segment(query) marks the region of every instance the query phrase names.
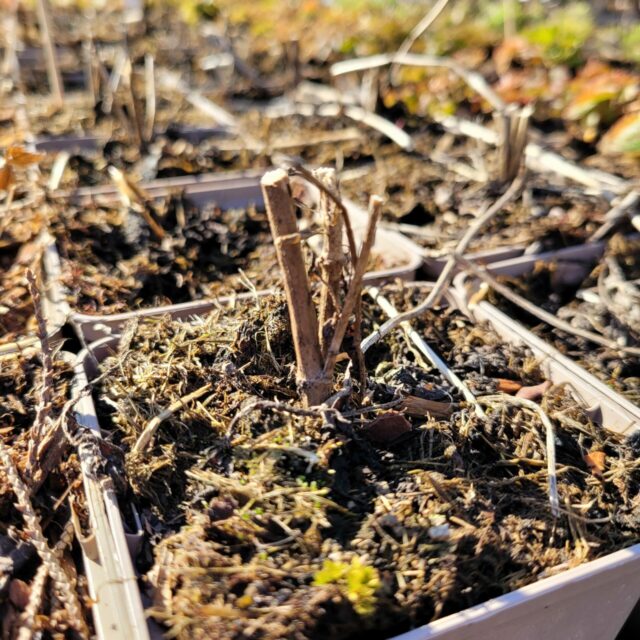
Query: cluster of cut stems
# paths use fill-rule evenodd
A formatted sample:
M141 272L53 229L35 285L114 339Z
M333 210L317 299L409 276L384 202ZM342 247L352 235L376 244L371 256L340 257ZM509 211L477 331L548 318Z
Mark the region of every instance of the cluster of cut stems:
M342 227L350 227L347 211L337 198L328 196L335 193L335 172L324 170L316 172L316 183L321 184L320 206L324 231L324 244L322 252L320 306L318 313L312 299L312 290L301 245L302 241L296 219L294 202L291 195L289 176L285 170L277 169L264 174L261 183L268 216L280 267L288 305L297 364L297 379L303 403L307 406L321 405L330 394L337 357L341 348L343 339L361 299L363 278L375 238L376 226L381 214L382 200L379 196L371 196L369 208L369 220L359 253L352 255L352 276L344 294L342 285L345 263Z

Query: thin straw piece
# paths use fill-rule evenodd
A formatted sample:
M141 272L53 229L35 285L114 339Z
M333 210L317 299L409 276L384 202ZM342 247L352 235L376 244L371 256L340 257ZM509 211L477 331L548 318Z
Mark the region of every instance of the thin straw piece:
M555 431L552 422L542 408L537 404L530 400L504 394L498 394L494 395L482 396L478 398L478 402L486 405L490 405L499 402L504 402L528 409L538 415L546 431L546 440L545 438L547 463L549 500L551 507L552 514L556 519L560 515L557 485L556 455L555 444Z
M466 385L430 347L418 333L413 329L408 321L404 321L400 325L408 338L440 373L454 386L461 392L466 401L473 405L475 413L479 417L484 417L485 415L476 398ZM368 287L365 291L380 307L389 318L395 318L400 315L391 302L383 296L379 289L375 287Z

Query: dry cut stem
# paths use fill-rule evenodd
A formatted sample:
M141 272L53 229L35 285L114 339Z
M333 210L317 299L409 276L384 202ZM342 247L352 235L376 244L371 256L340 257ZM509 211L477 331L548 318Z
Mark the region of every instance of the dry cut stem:
M610 199L612 194L619 195L628 191L627 182L621 178L600 170L582 167L564 158L560 155L545 149L536 143L530 141L524 149L525 161L527 168L538 172L558 174L571 180L596 190L605 198ZM463 135L494 146L499 144L500 136L494 131L477 123L451 116L446 116L438 119L438 123L446 130L457 135Z
M47 332L46 322L42 310L42 303L40 291L33 271L27 270L27 280L34 307L34 312L37 322L37 331L41 347L42 367L42 388L40 394L40 400L37 407L35 421L31 428L31 436L29 441L28 460L28 469L31 476L35 473L36 465L38 461L38 448L44 434L48 417L51 409L54 382L53 355Z
M38 20L43 42L43 48L45 52L48 78L51 93L53 97L55 105L59 108L63 106L64 96L63 85L57 61L54 44L51 31L51 11L48 0L37 0L36 5Z
M155 67L154 58L151 53L147 53L144 60L145 64L144 72L145 80L145 106L144 127L143 131L145 143L152 140L156 114L156 104Z
M330 380L323 370L322 359L318 337L317 320L301 245L301 237L298 229L289 189L289 179L287 173L280 168L264 174L261 183L267 212L282 275L287 300L297 364L297 378L304 404L308 406L321 404L328 396Z
M524 154L527 144L527 136L530 118L533 111L530 105L521 109L514 105L508 105L503 111L493 115L501 123L499 178L500 182L505 183L513 181L520 172L524 158Z
M31 502L28 488L21 478L16 468L9 451L0 440L0 463L17 499L17 506L21 513L25 524L25 528L31 542L35 548L53 581L55 586L57 596L64 606L68 614L69 624L80 633L83 638L89 638L89 632L84 620L82 609L73 585L63 568L55 552L51 550L41 528L39 519Z
M355 237L350 222L348 212L344 204L338 195L330 187L319 180L309 171L303 166L299 164L293 164L287 168L290 176L297 175L306 180L317 188L327 197L332 200L336 207L340 210L342 219L347 237L348 246L354 268L357 260L357 251L355 241Z
M306 171L301 174L321 188L321 202L327 223L329 240L327 249L336 270L325 276L320 333L301 247L301 239L292 205L287 172L280 169L266 173L261 182L273 238L284 281L297 363L297 378L304 404L310 406L322 404L328 397L337 357L352 314L356 312L355 330L359 333L362 283L374 242L377 225L382 211L382 199L376 196L370 198L370 217L361 250L354 262L354 272L344 300L338 313L342 261L341 228L334 229L340 218L335 211L330 217L330 206L334 203L344 216L345 229L350 230L347 212L324 174L308 176ZM328 331L328 308L336 318L333 332ZM352 255L356 254L351 238ZM362 354L358 350L358 359L362 362Z
M362 293L362 283L371 252L375 239L376 228L382 212L383 199L378 196L371 196L369 204L369 220L365 236L352 279L328 350L324 366L325 375L332 376L337 356L349 322L350 317Z
M320 192L320 213L322 220L324 241L320 264L322 283L319 312L319 336L321 352L324 358L328 349L331 332L331 325L340 305L340 288L344 263L344 257L342 245L343 229L342 218L335 203L330 199L325 191ZM321 168L313 172L316 178L337 194L338 188L335 169Z

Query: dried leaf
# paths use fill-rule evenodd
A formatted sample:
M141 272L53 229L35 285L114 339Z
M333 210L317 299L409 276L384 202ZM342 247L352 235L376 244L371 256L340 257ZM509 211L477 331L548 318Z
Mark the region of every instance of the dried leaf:
M409 395L404 398L402 402L398 407L401 410L405 411L407 415L422 417L432 415L438 417L449 417L453 412L455 405L448 402L442 402L425 399L415 396Z
M564 115L566 119L576 120L586 116L600 105L617 97L618 91L614 88L604 85L597 85L580 92L569 104L565 110Z
M578 120L589 116L610 121L620 112L621 105L634 99L638 92L638 78L634 75L622 70L612 68L607 64L596 61L590 61L571 84L570 92L573 96L565 109L564 116L569 119Z
M640 112L636 112L625 115L617 121L605 135L600 144L600 151L604 154L616 155L617 154L623 154L640 155Z
M38 163L44 159L44 154L27 152L22 146L12 146L7 149L5 156L8 162L15 167L26 167Z
M366 425L364 433L367 438L372 442L376 444L383 445L391 443L396 440L401 436L411 430L411 425L402 413L395 412L389 412L375 418Z
M539 48L533 45L526 39L521 36L513 36L505 39L494 49L492 56L494 63L499 74L502 74L509 70L514 60L524 63L528 66L537 66L541 61L540 52Z
M500 75L498 82L493 86L496 91L506 102L515 102L523 105L535 102L552 102L565 92L566 76L560 67L554 69L553 73L542 67L534 67L523 70L511 69Z
M6 163L6 165L0 168L0 191L7 191L13 186L15 182L13 172L10 165Z
M606 469L606 455L603 451L595 450L584 455L584 460L594 476L598 477L602 476Z

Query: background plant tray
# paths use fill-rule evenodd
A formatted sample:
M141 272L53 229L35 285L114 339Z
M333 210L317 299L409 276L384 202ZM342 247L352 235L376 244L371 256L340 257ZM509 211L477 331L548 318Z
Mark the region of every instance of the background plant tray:
M159 180L142 185L146 192L153 197L163 197L176 190L184 190L185 196L200 208L213 201L223 209L245 207L251 204L261 207L263 202L259 181L262 172L225 175L212 174ZM364 280L367 285L396 279L413 280L422 263L419 248L411 241L397 232L378 229L373 251L394 261L398 266L366 273ZM130 319L146 311L105 315L84 314L67 308L61 281L60 261L51 260L47 272L48 285L63 314L68 315L69 320L83 340L88 343L110 334ZM71 197L78 202L87 202L93 199L104 202L113 202L119 198L117 190L110 186L79 190ZM346 201L356 241L363 236L368 220L368 214L352 202ZM184 303L185 313L190 313L191 303ZM205 309L210 309L212 305L204 301ZM318 193L310 190L311 198ZM160 307L162 313L170 307Z
M484 251L468 253L465 257L473 262L481 264L491 264L518 257L523 254L525 247L520 245L509 247L502 247ZM436 257L429 256L424 249L424 264L423 268L428 276L437 279L443 270L448 260L448 256Z
M480 281L469 274L459 274L454 281L455 294L465 312L480 321L489 321L510 342L527 344L539 359L544 370L554 382L567 383L578 390L589 407L595 420L611 430L621 433L628 433L640 427L640 408L606 385L573 360L562 354L553 346L535 335L522 324L514 320L487 301L481 301L471 307L470 300L479 289ZM494 275L505 275L516 277L531 272L538 261L594 264L604 253L605 243L599 242L546 253L522 257L492 264L488 269Z

